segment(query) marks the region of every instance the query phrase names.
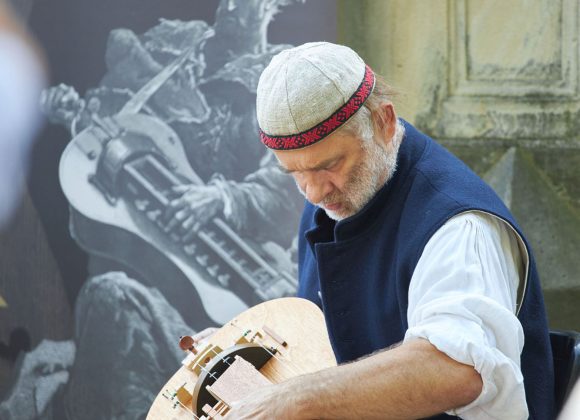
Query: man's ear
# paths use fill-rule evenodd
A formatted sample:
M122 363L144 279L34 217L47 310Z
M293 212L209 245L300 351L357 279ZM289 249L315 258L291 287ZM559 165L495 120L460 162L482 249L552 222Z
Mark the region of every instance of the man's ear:
M377 114L377 122L382 138L386 144L390 143L395 133L396 127L396 123L397 119L393 104L389 102L387 102L380 105Z

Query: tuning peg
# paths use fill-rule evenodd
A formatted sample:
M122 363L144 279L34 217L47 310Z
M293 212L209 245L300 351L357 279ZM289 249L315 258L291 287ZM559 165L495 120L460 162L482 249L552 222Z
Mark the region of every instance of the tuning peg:
M135 207L140 211L146 211L146 210L150 203L149 200L143 199L135 199L134 202Z
M217 279L220 284L222 284L222 286L226 287L229 285L229 281L231 277L229 274L223 274L218 276L217 275Z
M192 243L191 243L183 247L185 253L190 256L194 255L196 251L197 245L198 244Z
M236 258L237 253L235 249L231 249L229 250L225 250L229 255L232 258Z
M208 255L202 255L197 257L196 256L196 260L200 265L205 266L207 265L208 259L209 258Z
M157 209L149 211L146 214L148 219L154 222L158 219L162 212L160 209Z
M219 270L219 266L216 264L212 266L207 268L208 273L213 277L215 277L217 274Z
M181 336L179 342L179 347L184 351L191 351L194 355L198 353L198 352L195 348L195 340L190 336Z

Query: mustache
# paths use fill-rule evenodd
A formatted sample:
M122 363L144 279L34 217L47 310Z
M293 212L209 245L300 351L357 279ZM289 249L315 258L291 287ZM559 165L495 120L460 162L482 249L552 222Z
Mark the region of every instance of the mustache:
M338 202L342 202L343 200L342 194L332 193L323 198L317 205L321 206L320 205L324 206L330 204L335 204Z
M324 206L330 204L336 203L338 201L342 201L343 197L341 193L337 192L332 192L323 198L323 199L316 203L312 203L313 205L320 206ZM297 182L296 183L297 189L304 198L308 198L304 190L299 186Z

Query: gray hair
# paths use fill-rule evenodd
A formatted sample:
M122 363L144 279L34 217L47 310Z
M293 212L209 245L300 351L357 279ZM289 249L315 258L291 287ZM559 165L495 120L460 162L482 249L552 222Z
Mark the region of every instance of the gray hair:
M341 129L349 133L354 135L362 140L363 146L373 139L375 132L377 114L381 106L385 103L392 103L394 98L398 94L395 90L383 80L380 76L376 75L376 82L373 91L365 103L345 124ZM404 134L404 127L401 122L397 119L396 130L393 140L398 147Z

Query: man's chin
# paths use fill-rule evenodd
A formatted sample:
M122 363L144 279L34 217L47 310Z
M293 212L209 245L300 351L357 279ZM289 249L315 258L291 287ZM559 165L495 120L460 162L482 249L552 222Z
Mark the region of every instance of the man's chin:
M340 221L350 216L350 214L344 214L347 212L341 211L333 211L322 207L329 218L330 218L336 221Z

